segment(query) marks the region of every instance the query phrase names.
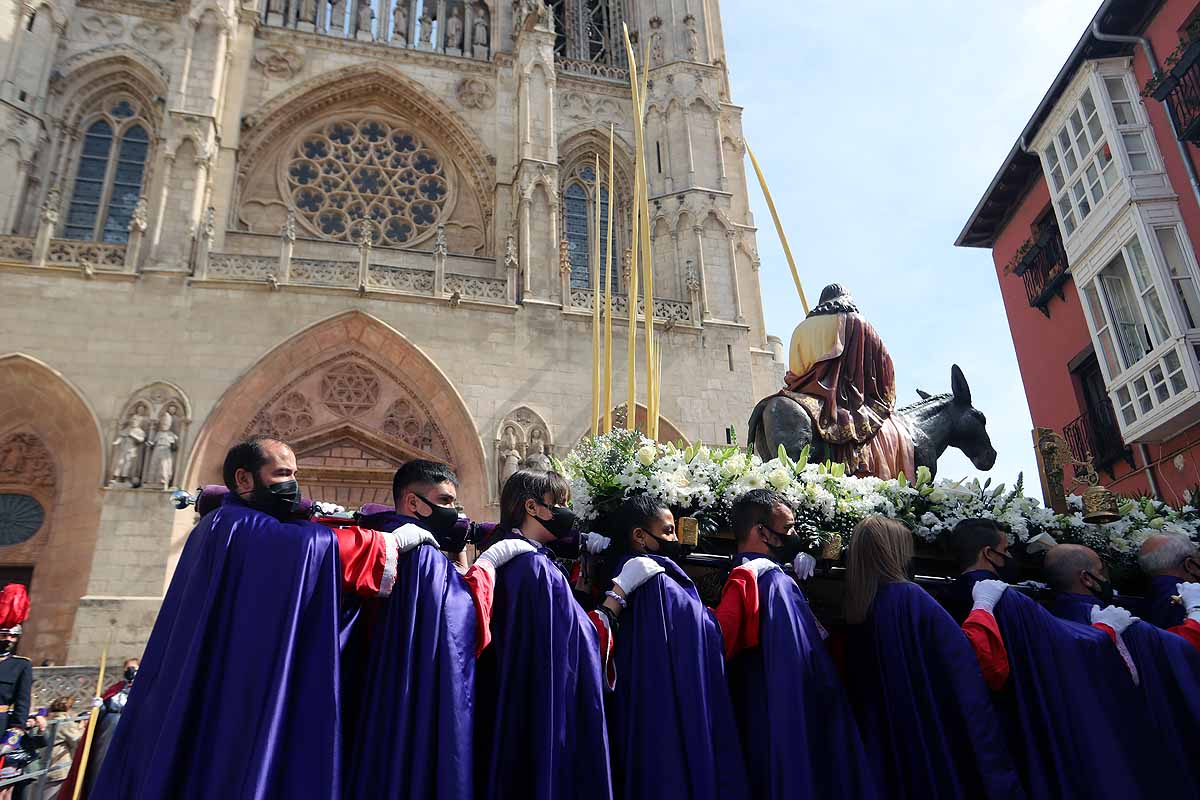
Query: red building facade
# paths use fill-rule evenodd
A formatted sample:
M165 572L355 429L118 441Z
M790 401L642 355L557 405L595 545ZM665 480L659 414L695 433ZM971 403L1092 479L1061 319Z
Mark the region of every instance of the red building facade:
M1200 4L1195 0L1106 0L1016 141L955 244L991 249L1034 426L1054 429L1064 435L1077 459L1091 457L1110 489L1125 495L1148 493L1179 507L1200 481L1200 179Z

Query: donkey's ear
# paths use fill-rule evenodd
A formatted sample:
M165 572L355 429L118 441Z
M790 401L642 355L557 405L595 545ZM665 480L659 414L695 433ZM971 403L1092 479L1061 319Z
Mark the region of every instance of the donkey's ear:
M917 395L923 400L927 400L931 398L930 394L918 388L916 391Z
M952 365L951 376L951 385L953 397L955 402L966 406L972 405L971 393L970 388L964 375L958 365Z

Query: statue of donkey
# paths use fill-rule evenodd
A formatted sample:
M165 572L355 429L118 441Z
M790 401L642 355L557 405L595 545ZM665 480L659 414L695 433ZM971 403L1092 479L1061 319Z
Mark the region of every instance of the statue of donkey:
M892 412L906 418L912 433L916 467L925 466L936 476L938 458L949 447L954 447L963 452L977 469L987 471L995 464L996 454L986 430L986 420L983 414L972 406L970 388L960 368L954 364L951 371L952 393L932 396L918 390L922 400ZM820 437L814 438L811 419L802 406L786 396L774 395L759 402L749 420L748 441L753 443L757 454L765 460L776 456L779 444L783 444L790 458L797 458L804 447L811 445L809 462L826 461L828 451Z

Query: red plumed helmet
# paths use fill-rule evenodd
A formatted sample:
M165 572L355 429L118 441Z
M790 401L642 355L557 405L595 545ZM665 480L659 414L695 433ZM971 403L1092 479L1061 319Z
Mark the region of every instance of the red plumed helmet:
M30 602L24 585L12 583L5 586L0 592L0 633L14 633L19 635L21 631L20 624L26 620L29 614Z

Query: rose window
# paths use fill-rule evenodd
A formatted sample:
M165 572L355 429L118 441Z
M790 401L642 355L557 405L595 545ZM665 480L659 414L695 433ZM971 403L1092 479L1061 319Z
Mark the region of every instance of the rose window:
M450 189L443 159L415 134L377 119L366 118L355 121L339 120L325 124L320 130L304 134L286 166L286 186L297 214L308 228L323 238L358 243L365 219L374 243L389 246L403 246L420 238L438 222L447 204Z

